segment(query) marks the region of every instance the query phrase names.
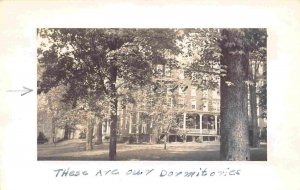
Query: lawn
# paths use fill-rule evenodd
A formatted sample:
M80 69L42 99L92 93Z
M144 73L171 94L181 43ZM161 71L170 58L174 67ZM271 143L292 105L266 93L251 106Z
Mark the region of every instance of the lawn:
M158 161L219 161L219 154L220 146L218 142L200 143L195 143L191 142L187 143L178 143L168 143L166 151L163 144L117 144L117 160L122 161L137 161L141 160ZM38 160L101 160L108 160L108 142L100 145L94 145L94 150L90 151L85 151L85 140L73 139L60 142L55 146L52 144L46 144L38 145ZM267 148L266 144L262 144L259 148L251 148L251 160L256 161L267 161Z

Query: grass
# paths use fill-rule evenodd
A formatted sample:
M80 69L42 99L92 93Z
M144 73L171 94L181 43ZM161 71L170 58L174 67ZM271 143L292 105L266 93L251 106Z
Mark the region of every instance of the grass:
M168 143L166 151L163 144L117 144L117 160L122 161L137 161L141 160L146 161L219 161L219 154L220 146L218 142L202 143L193 143L191 142L187 143ZM55 146L52 144L46 144L38 145L38 160L85 160L87 161L92 160L96 161L103 160L103 161L108 160L108 143L104 143L100 145L94 145L94 149L91 151L85 151L85 140L73 139L60 142ZM251 161L267 161L267 147L265 143L259 148L251 148Z

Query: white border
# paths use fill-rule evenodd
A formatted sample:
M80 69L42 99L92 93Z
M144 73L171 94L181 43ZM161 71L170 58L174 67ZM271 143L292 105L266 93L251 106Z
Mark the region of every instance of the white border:
M161 2L157 1L121 2L107 3L99 1L24 2L20 1L12 2L5 1L0 3L0 42L1 52L0 57L1 85L0 104L0 190L29 189L64 189L109 188L113 189L128 188L140 189L197 188L226 189L300 189L299 178L299 160L300 156L298 139L300 133L299 126L299 86L296 82L300 81L298 57L300 53L299 48L300 14L298 1L276 1L255 1L250 3L237 1L169 1ZM36 112L37 106L35 93L31 93L23 97L15 94L6 94L6 90L19 88L25 86L36 90L36 31L37 27L91 27L95 28L114 27L191 27L195 28L214 27L261 27L268 28L268 120L268 162L75 162L58 162L36 161ZM242 176L221 178L160 178L154 175L149 177L135 176L121 176L64 178L55 178L53 170L68 167L81 170L113 169L118 168L121 172L130 169L145 169L192 170L205 167L212 169L242 168Z

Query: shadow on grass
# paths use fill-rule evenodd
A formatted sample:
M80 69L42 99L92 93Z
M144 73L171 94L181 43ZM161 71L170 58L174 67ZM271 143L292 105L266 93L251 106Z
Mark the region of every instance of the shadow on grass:
M168 144L166 151L163 145L159 144L142 144L138 145L124 144L118 144L117 157L117 161L219 161L220 156L219 151L219 145L215 144L172 144ZM108 143L103 144L99 145L94 145L94 150L90 151L85 151L84 149L85 141L80 141L76 141L64 142L64 144L60 144L55 147L38 147L38 160L59 161L108 161ZM267 149L266 145L259 148L251 148L251 161L267 161Z

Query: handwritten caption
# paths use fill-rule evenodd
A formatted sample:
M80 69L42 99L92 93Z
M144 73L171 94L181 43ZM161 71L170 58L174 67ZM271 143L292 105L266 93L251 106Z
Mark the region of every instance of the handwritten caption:
M220 176L218 177L235 176L240 176L242 172L241 169L236 169L228 168L220 170L214 170L206 168L199 168L195 170L185 170L187 171L179 170L156 169L143 169L145 170L137 169L120 170L118 169L99 169L94 171L84 170L74 170L70 168L64 168L66 169L60 168L62 169L55 169L54 172L55 177L60 178L72 177L85 176L104 177L107 176L146 176L144 177L151 176L156 176L161 178L178 177L196 178L197 177L215 177Z

